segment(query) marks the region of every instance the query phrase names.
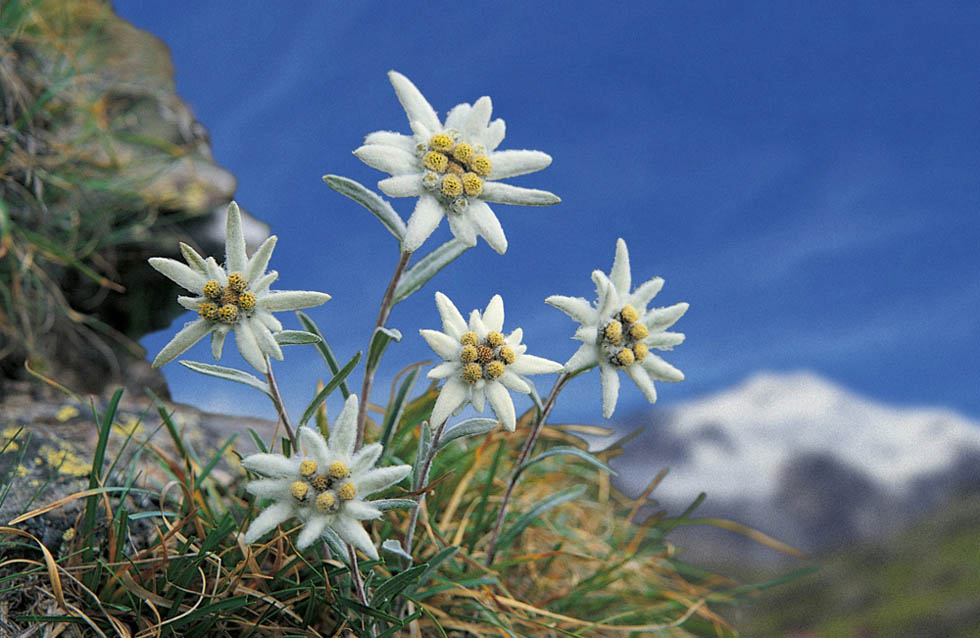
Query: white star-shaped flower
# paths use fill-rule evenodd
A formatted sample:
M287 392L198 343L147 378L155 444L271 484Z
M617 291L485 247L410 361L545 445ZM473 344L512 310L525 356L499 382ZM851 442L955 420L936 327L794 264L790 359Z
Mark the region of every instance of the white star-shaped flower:
M273 499L274 503L253 520L246 533L244 541L251 544L284 521L296 516L305 523L295 545L301 551L322 536L328 527L341 538L374 560L378 559L377 549L360 521L381 518L381 510L364 498L400 482L412 470L409 465L373 468L383 451L380 443L368 444L354 454L358 398L350 394L326 441L316 428L299 427L300 450L289 459L280 454L261 453L249 456L242 460L243 467L271 478L249 482L245 489L257 497Z
M550 192L513 186L497 181L547 168L553 159L544 152L528 150L496 151L505 136L505 123L500 119L490 121L492 106L490 97L481 97L472 105L464 103L452 108L443 124L433 108L417 88L403 75L390 70L389 78L408 117L413 136L384 130L369 134L354 154L365 163L393 176L378 182L379 190L392 197L420 197L408 222L402 248L406 252L418 250L446 215L455 238L469 246L475 245L478 234L497 252L503 254L507 247L507 240L497 218L486 202L526 205L552 205L560 202L559 198Z
M612 416L618 399L619 383L618 370L623 369L652 404L658 397L652 380L678 382L684 379L683 373L649 350L654 349L666 351L683 342L685 334L667 331L687 310L690 304L680 303L667 307L646 309L650 302L662 288L664 279L656 277L640 285L631 293L631 275L626 242L620 238L617 242L614 264L609 275L597 270L591 275L596 287L597 300L593 306L585 298L554 295L547 298L546 302L562 311L581 324L573 338L584 342L563 367L568 374L599 364L603 399L603 414L606 419Z
M177 302L187 309L196 311L200 318L186 324L160 352L153 361L153 367L161 366L183 353L209 333L214 359L220 359L226 334L234 329L239 351L248 363L263 373L267 370L265 356L282 359L283 355L273 333L282 331L282 325L271 312L296 310L320 305L331 298L328 294L310 291L270 291L269 287L279 275L274 271L265 273L278 237L269 236L251 257L247 257L240 210L236 202L230 202L227 218L225 267L220 266L213 257L203 258L188 245L181 243L180 247L187 264L168 258L149 258L152 267L195 295L178 297Z
M430 421L436 428L453 413L457 413L469 402L478 412L482 412L488 399L495 414L507 430L514 431L516 426L515 407L507 389L527 394L531 392L524 375L551 373L561 371L561 364L547 359L526 354L526 346L521 344L522 331L519 327L505 337L502 333L504 314L503 301L499 295L493 296L481 317L479 310L473 310L467 323L450 299L440 292L436 292L435 299L443 324L443 331L424 329L419 332L436 353L445 360L428 373L429 378L446 379L434 406Z

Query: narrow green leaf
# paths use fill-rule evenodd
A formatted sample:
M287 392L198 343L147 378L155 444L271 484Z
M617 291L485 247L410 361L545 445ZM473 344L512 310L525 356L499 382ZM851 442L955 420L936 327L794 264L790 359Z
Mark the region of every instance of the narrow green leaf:
M417 367L408 372L402 381L392 401L388 407L382 425L381 435L378 441L386 451L389 449L389 444L395 428L401 417L404 410L406 397L411 393L421 369Z
M233 433L229 438L208 462L202 470L196 481L199 484L203 483L204 481L216 465L223 457L225 453L238 436L238 433Z
M370 501L370 504L383 511L395 509L404 509L413 507L417 504L416 501L409 499L396 499L382 499Z
M486 434L496 428L499 423L496 419L484 418L477 417L466 420L455 425L443 433L437 449L441 449L453 441L462 438L470 436Z
M578 497L587 490L585 485L579 485L559 492L538 503L517 519L518 520L499 537L497 548L501 549L510 545L525 528L539 516L548 510L568 501Z
M428 566L419 578L419 582L413 589L423 585L427 582L443 563L455 556L459 550L459 546L452 545L445 548L440 551L428 561Z
M215 377L243 384L261 391L271 398L272 393L267 382L261 380L247 372L224 366L193 361L181 360L178 363L196 372Z
M393 304L399 303L418 290L442 269L466 251L469 247L454 238L441 245L422 258L404 273L394 293Z
M124 390L120 388L116 390L109 402L102 420L89 478L89 489L95 489L101 487L102 477L102 470L104 458L112 423L115 418L119 402ZM95 525L99 503L98 496L93 495L86 498L85 514L82 527L82 538L86 540L86 544L83 559L90 562L93 558L93 543L91 537ZM95 572L91 572L90 586L99 575Z
M403 549L401 543L393 539L388 539L383 542L381 548L384 550L397 555L409 561L410 564L413 561L412 556Z
M416 458L413 467L413 478L412 485L413 489L418 489L423 486L428 476L422 476L423 468L432 449L433 434L431 429L427 420L422 422L420 429L420 434Z
M377 609L383 608L391 599L410 585L415 584L427 569L428 565L424 563L408 569L395 575L387 580L377 587L371 600L371 606Z
M521 473L532 465L541 461L548 457L563 454L567 454L580 458L602 470L606 471L615 476L617 474L610 467L591 454L578 448L570 446L559 446L548 450L529 460L517 469L517 474Z
M248 432L249 436L255 445L259 452L264 453L268 453L268 450L264 442L258 434L253 428L248 428Z
M400 243L404 238L406 229L405 223L389 203L372 191L354 180L340 176L327 174L323 176L323 180L330 188L360 204L378 218Z
M276 342L280 345L302 345L322 342L322 338L316 334L309 332L297 330L284 330L274 335Z
M299 422L300 426L304 425L313 415L318 407L327 397L330 393L340 385L355 368L361 357L361 353L359 350L346 365L335 374L335 375L320 391L309 405L303 415Z
M368 349L368 354L366 366L366 370L375 370L385 349L391 341L399 342L402 338L401 332L396 329L392 329L383 327L377 327L371 339Z
M306 314L297 310L296 315L306 330L320 338L320 340L315 345L333 375L336 376L340 369L339 362L333 353L315 322ZM342 395L345 400L350 396L350 390L345 382L341 382L340 387Z

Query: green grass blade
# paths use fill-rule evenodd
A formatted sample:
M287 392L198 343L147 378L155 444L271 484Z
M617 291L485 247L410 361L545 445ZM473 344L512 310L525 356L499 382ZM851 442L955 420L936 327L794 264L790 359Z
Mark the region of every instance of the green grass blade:
M304 425L314 414L316 410L332 391L342 384L356 366L360 360L362 352L358 351L347 364L335 374L335 375L317 394L308 406L299 422L299 426Z
M378 442L387 450L395 428L402 415L404 410L406 397L410 394L413 389L420 371L420 367L416 367L408 372L399 387L392 401L388 407L382 425L382 432Z
M299 310L295 313L305 330L321 338L315 345L333 375L336 376L340 370L339 362L333 353L315 322L305 313ZM340 385L341 393L345 400L350 396L350 390L344 381Z
M563 490L549 497L538 503L524 514L509 528L501 534L496 548L501 549L510 545L527 526L543 513L565 502L578 497L586 491L586 486L581 485Z
M570 446L559 446L548 450L529 460L517 469L518 476L529 467L551 456L566 454L580 458L592 465L615 476L617 474L610 467L591 454L578 448Z

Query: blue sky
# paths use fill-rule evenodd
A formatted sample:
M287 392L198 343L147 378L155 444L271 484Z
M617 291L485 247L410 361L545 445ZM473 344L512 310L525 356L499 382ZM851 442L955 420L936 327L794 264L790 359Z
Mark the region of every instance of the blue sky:
M118 13L162 39L172 50L179 92L210 132L216 160L237 175L239 204L269 223L280 239L274 261L282 288L323 290L334 298L312 313L343 360L363 348L397 255L393 239L373 217L320 182L323 173L346 175L371 187L384 176L350 155L367 133L381 129L409 132L407 122L385 75L393 67L411 78L439 112L488 94L508 130L502 148L534 148L553 155L553 166L513 182L556 192L564 203L547 209L494 206L511 245L503 258L481 242L392 314L389 324L407 337L389 350L374 398L383 401L389 380L403 365L432 356L416 330L440 325L431 294L441 289L466 313L499 292L504 297L508 328L522 326L529 352L563 361L575 351L572 321L542 302L550 293L592 297L591 270L610 268L616 237L628 239L635 281L664 276L661 306L688 300L692 308L677 326L688 340L665 357L688 375L684 384L658 384L663 405L733 385L756 371L811 369L872 398L903 405L943 405L980 418L980 185L980 39L980 6L939 3L623 3L611 10L594 3L209 2L116 0ZM164 370L177 399L212 409L273 415L260 398L169 364ZM300 412L324 370L313 350L292 348L277 369L290 406ZM559 404L556 419L601 423L597 372L576 380ZM621 391L619 412L639 408L645 401L628 380ZM145 338L151 357L173 332ZM185 355L201 361L211 356L204 345ZM426 246L451 236L445 222ZM391 202L406 219L414 201ZM231 347L224 363L244 366Z

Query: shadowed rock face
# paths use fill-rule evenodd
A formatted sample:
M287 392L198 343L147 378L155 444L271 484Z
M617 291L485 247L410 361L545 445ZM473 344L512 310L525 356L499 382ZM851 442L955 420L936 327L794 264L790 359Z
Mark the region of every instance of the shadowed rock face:
M179 289L147 266L148 256L177 256L178 240L192 244L203 253L222 257L220 238L200 238L234 194L237 180L213 161L207 133L175 91L174 72L166 45L115 15L109 3L101 0L52 0L7 7L0 39L0 149L9 148L0 162L0 194L12 231L0 250L0 282L9 293L0 303L0 373L7 379L24 377L25 358L39 371L79 391L97 393L120 383L136 387L148 384L165 393L162 378L149 371L137 340L149 332L165 328L182 311L173 301Z

